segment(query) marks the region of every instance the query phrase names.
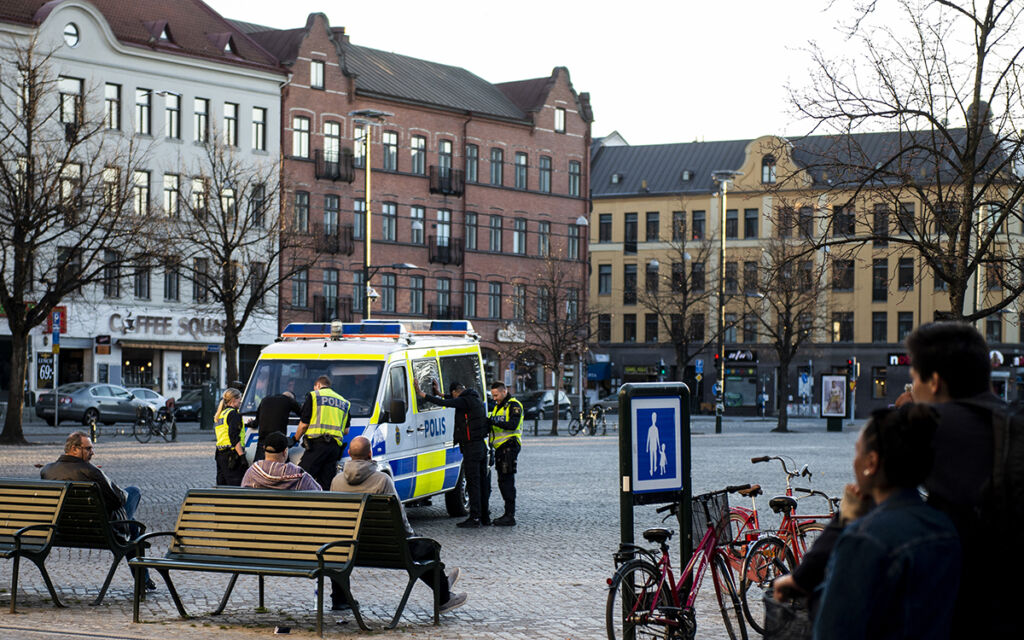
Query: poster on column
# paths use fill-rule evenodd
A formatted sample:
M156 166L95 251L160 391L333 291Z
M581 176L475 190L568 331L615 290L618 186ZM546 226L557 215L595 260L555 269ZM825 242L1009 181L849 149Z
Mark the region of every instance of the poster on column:
M682 414L680 397L675 396L639 397L635 396L631 400L632 422L632 475L633 493L674 491L683 489L684 471L681 438Z

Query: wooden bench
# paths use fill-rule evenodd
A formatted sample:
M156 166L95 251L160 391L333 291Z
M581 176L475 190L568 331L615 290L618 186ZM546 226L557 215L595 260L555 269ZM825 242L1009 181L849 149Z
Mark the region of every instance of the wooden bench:
M13 560L10 613L15 613L20 561L22 557L29 559L38 567L55 606L63 607L56 593L44 563L54 542L54 536L60 511L68 490L68 483L60 481L28 480L5 480L0 480L0 557Z
M262 608L262 576L302 577L317 580L317 633L323 636L324 577L336 579L343 587L343 594L361 628L367 630L351 593L349 580L367 496L353 494L222 488L190 490L182 505L174 531L148 533L136 540L138 556L128 561L134 572L135 585L132 621L139 623L139 605L144 593L141 574L144 568L154 569L161 575L181 616L189 617L168 574L172 570L233 573L216 614L224 610L239 573L260 576L260 604ZM172 536L172 542L164 557L145 557L144 543L158 536Z
M134 523L139 527L140 534L145 533L146 527L140 522L132 520L109 521L109 513L101 495L98 484L91 482L70 482L68 491L59 515L53 546L60 547L108 550L113 554L113 560L99 594L92 605L99 605L103 600L119 563L122 559L130 556L135 546L133 542L128 540L116 531L113 525L120 524L128 525Z
M409 547L409 540L430 540L426 538L407 538L397 497L373 495L368 498L358 536L359 545L355 555L355 566L361 567L406 570L409 577L407 586L397 610L388 627L393 628L397 625L415 583L421 576L440 565L440 546L435 543L434 557L427 561L417 561L412 558ZM434 583L434 625L439 624L439 579L448 579L439 571Z

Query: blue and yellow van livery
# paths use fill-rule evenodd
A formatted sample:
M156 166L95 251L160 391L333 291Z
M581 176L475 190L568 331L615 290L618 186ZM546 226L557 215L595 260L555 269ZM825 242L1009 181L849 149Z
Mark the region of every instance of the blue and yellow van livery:
M333 389L352 403L349 438L363 434L373 443L373 456L382 470L392 475L402 501L415 501L444 493L449 514L464 515L466 507L465 483L461 473L462 455L453 443L454 409L441 407L416 398L412 382L429 391L434 380L444 389L455 381L477 390L481 397L486 397L479 340L469 321L409 320L369 320L357 323L308 323L287 325L279 341L263 349L243 397L241 411L244 421L254 417L261 398L291 390L300 404L319 375L330 376ZM254 455L257 433L246 433L246 445L250 458ZM293 463L301 457L302 449L298 446L290 453ZM293 435L299 419L293 417L288 432Z

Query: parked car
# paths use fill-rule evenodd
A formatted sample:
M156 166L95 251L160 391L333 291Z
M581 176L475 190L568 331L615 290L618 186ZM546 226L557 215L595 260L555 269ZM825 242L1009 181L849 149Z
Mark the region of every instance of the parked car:
M168 398L148 388L134 387L128 389L131 393L144 402L151 408L153 417L158 410L167 406Z
M175 403L174 411L175 419L179 422L187 422L198 421L202 405L202 389L194 389L184 393Z
M548 389L528 392L521 396L517 396L524 406L524 419L530 419L538 418L551 420L554 416L554 390ZM570 417L572 409L572 402L564 391L558 391L559 418L566 419Z
M133 395L129 390L119 385L100 383L75 382L62 385L56 390L59 406L57 418L61 421L79 421L86 426L93 420L99 423L110 425L116 422L135 422L139 407L148 407L147 403ZM40 394L36 403L36 415L52 426L55 424L54 392Z
M619 407L619 399L618 390L617 390L603 397L592 403L592 406L600 406L606 413L617 414Z

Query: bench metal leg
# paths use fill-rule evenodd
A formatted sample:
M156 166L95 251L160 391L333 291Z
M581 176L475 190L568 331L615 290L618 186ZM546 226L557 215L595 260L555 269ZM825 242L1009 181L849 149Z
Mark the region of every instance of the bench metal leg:
M322 573L317 575L317 610L316 627L319 637L323 637L323 609L324 587L324 578Z
M33 559L33 561L39 570L55 606L59 608L65 608L65 606L60 600L57 594L50 578L44 564L44 559Z
M440 624L439 620L440 598L439 593L440 585L440 581L443 577L446 581L448 577L443 574L445 573L438 568L434 572L434 583L433 596L434 610L433 614L434 620L434 625L437 626ZM448 597L451 597L451 592Z
M400 619L406 605L412 589L415 584L417 577L410 574L410 578L400 603L394 617L387 628L392 629L396 627Z
M118 566L121 560L126 556L114 553L114 558L111 566L97 598L90 604L93 606L97 606L101 604L103 600Z
M131 567L133 574L133 623L140 623L139 616L141 595L144 588L142 581L142 575L143 569L139 567Z
M264 586L264 577L261 573L258 577L258 585L259 605L260 610L264 608L264 594L265 593Z
M16 614L16 601L18 586L18 582L20 559L19 555L15 554L13 557L12 570L11 597L10 614Z
M180 598L170 578L169 570L165 569L157 569L168 588L169 593L179 613L182 618L188 618L190 617L183 606Z
M218 607L211 615L220 615L224 610L235 585L239 575L238 573L234 573L229 581L227 588Z

